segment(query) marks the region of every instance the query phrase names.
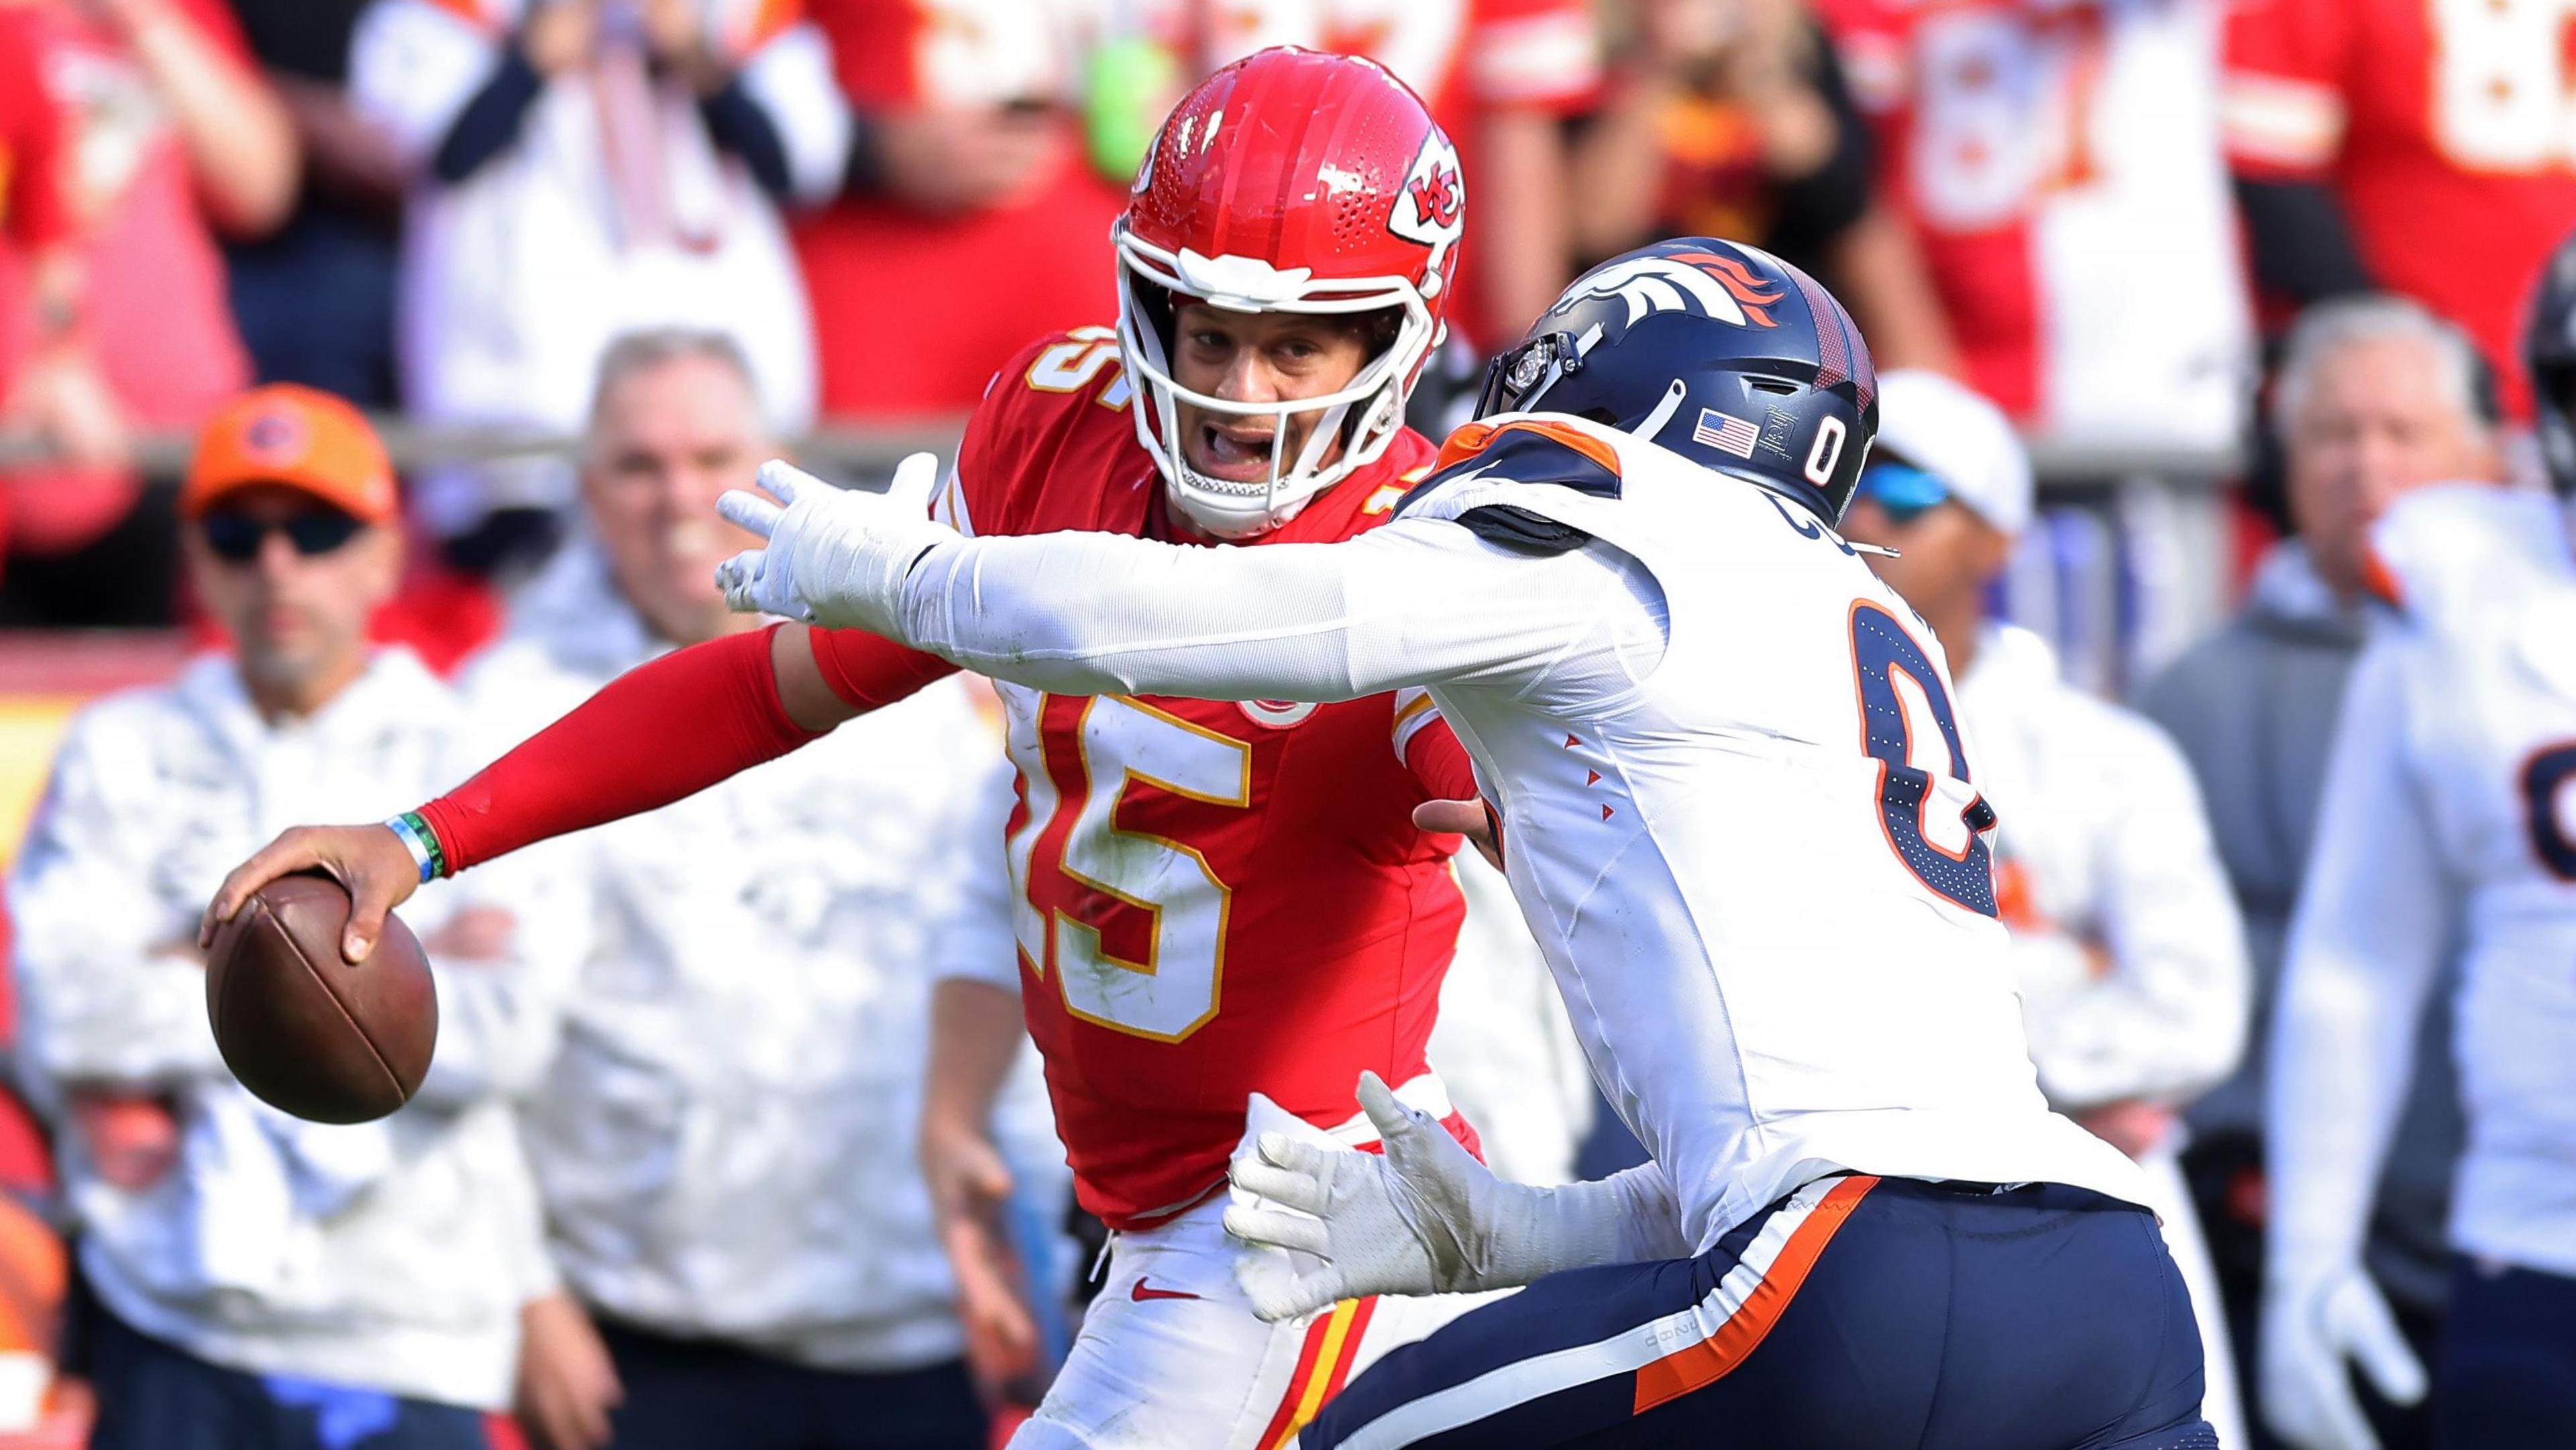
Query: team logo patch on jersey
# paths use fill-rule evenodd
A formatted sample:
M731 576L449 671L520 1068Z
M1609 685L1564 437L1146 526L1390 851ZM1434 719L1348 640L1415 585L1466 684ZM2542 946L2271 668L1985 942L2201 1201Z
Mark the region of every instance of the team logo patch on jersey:
M1701 445L1715 448L1749 460L1753 455L1761 432L1752 421L1704 407L1693 430L1693 441Z
M1436 272L1462 233L1465 192L1463 176L1454 146L1436 128L1426 136L1390 213L1387 227L1394 235L1433 248L1431 269Z
M1319 707L1316 703L1279 700L1240 701L1238 707L1253 723L1270 729L1283 730L1292 728L1313 715Z
M1626 305L1629 325L1654 313L1670 311L1694 312L1739 326L1769 328L1779 325L1766 309L1782 301L1786 293L1757 277L1739 261L1703 251L1641 256L1602 268L1584 278L1582 291L1560 300L1560 308L1578 297L1616 297Z

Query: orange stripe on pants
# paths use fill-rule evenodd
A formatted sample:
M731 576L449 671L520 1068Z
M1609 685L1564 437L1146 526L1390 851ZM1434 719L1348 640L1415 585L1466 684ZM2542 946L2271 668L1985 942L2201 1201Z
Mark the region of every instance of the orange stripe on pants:
M1738 1367L1759 1345L1782 1314L1818 1258L1854 1208L1878 1181L1874 1176L1854 1176L1843 1179L1824 1196L1783 1245L1764 1276L1746 1300L1709 1338L1681 1349L1637 1370L1633 1412L1639 1414L1710 1384Z

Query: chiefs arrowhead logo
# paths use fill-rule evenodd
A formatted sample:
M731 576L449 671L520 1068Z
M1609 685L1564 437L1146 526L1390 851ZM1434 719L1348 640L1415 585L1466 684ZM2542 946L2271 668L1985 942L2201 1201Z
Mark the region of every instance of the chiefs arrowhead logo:
M1443 228L1455 226L1463 207L1463 189L1456 171L1444 170L1408 183L1416 214Z
M1387 226L1394 235L1433 248L1432 269L1436 273L1462 232L1465 197L1463 176L1454 147L1436 128L1426 136L1391 210Z

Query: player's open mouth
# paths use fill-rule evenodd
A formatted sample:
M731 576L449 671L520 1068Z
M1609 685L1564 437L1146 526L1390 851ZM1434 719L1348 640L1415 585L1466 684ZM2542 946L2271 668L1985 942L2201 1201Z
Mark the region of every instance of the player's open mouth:
M1201 424L1199 458L1195 461L1200 471L1221 479L1246 482L1266 482L1270 473L1275 433L1268 429L1227 429L1211 424Z

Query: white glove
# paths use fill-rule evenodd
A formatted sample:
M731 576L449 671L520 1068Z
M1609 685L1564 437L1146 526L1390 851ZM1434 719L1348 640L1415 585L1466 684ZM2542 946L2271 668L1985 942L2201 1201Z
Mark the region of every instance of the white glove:
M1602 1180L1546 1189L1499 1179L1432 1117L1401 1102L1374 1073L1363 1073L1357 1097L1381 1139L1381 1154L1322 1146L1267 1131L1230 1168L1233 1186L1261 1201L1227 1208L1223 1226L1256 1249L1238 1260L1237 1277L1259 1316L1268 1322L1300 1316L1345 1299L1373 1295L1480 1291L1516 1286L1565 1269L1687 1255L1670 1189L1652 1163Z
M771 498L740 490L727 491L717 503L722 517L767 540L767 547L740 552L717 568L716 581L732 610L776 615L837 628L861 628L908 644L901 630L903 584L913 565L929 549L959 535L926 515L939 478L939 463L932 453L916 453L903 460L883 495L834 487L778 459L761 465L757 483Z
M2266 1422L2280 1438L2301 1450L2379 1450L2351 1384L2346 1360L2357 1362L2379 1392L2394 1404L2411 1405L2422 1399L2427 1387L2426 1373L2398 1329L2385 1301L2361 1265L2349 1261L2318 1270L2277 1275L2268 1287L2262 1307L2261 1350L2261 1402Z
M1313 1270L1295 1272L1274 1255L1248 1255L1239 1261L1238 1278L1260 1317L1269 1322L1299 1316L1343 1300L1378 1294L1421 1294L1497 1287L1480 1273L1484 1219L1504 1185L1436 1120L1403 1104L1374 1072L1362 1074L1357 1097L1382 1140L1383 1155L1305 1143L1278 1131L1260 1134L1253 1154L1237 1157L1229 1173L1235 1187L1279 1208L1235 1204L1222 1216L1225 1228L1240 1239L1320 1260Z

